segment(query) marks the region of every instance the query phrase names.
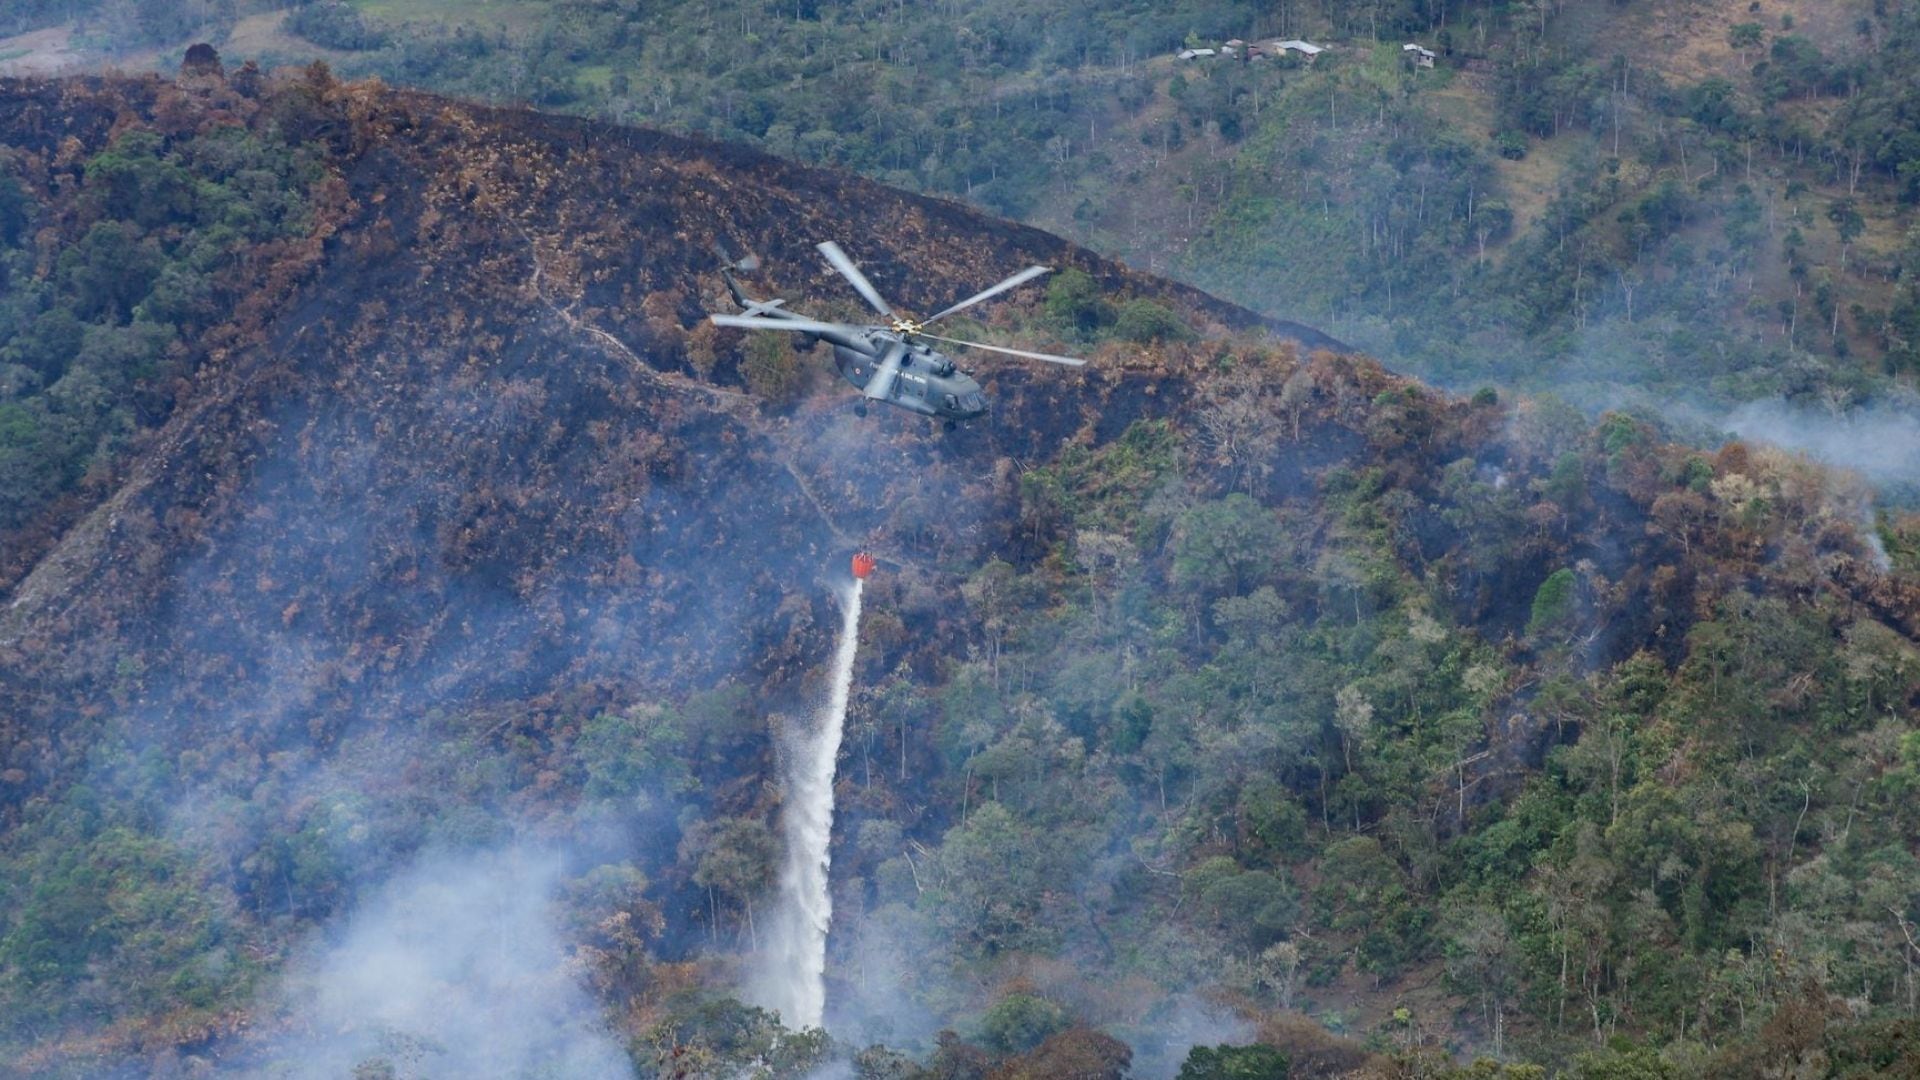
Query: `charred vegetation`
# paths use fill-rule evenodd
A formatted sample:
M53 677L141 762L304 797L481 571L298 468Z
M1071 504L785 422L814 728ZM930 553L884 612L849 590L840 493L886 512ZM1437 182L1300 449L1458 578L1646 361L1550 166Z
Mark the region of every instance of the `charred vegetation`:
M1789 873L1872 874L1815 860L1871 834L1879 852L1911 843L1913 755L1920 587L1875 565L1859 493L1798 458L1737 444L1710 455L1673 445L1639 419L1431 391L1331 342L963 207L717 143L337 81L313 70L0 84L0 165L33 203L35 253L8 264L44 281L96 223L101 156L136 142L158 164L192 140L234 128L307 161L298 227L236 247L209 314L182 321L164 374L130 381L143 418L5 533L0 671L0 850L18 882L0 927L1 1045L29 1065L260 1044L284 1015L242 1034L256 982L288 962L295 936L338 915L423 848L517 829L552 840L612 822L577 867L627 866L641 883L572 938L602 1005L632 1038L719 1054L711 991L750 940L756 831L777 806L769 719L809 701L836 622L821 580L858 546L878 554L841 782L847 823L833 860L857 923L913 925L926 965L899 992L1001 1019L1003 1075L1047 1075L1062 1060L1124 1070L1127 1048L1090 1028L1123 1029L1212 969L1283 1048L1357 1068L1363 1053L1287 1031L1310 997L1404 1043L1495 1037L1497 1011L1549 1061L1612 1032L1737 1035L1794 994L1784 977L1739 999L1690 997L1704 965L1762 964ZM1105 295L1162 304L1194 333L1140 344L1093 339L1084 373L986 367L991 420L948 435L898 415L861 421L796 358L793 394L768 396L747 375L744 336L710 330L712 242L752 245L787 296L838 296L811 245L842 236L894 300L923 312L1027 262L1083 270ZM180 924L218 928L159 946L116 923L69 941L53 906L79 852L98 908L170 875L209 898ZM1857 975L1888 1001L1913 968L1881 912ZM991 330L1074 340L1050 302L1011 304ZM169 994L216 939L252 958ZM1445 985L1410 1021L1388 1011L1415 972ZM360 823L348 852L311 839L333 816ZM145 838L155 864L100 853L123 832ZM1860 915L1827 893L1804 909L1819 926ZM1622 958L1635 940L1666 965L1657 981ZM948 1036L940 1060L994 1059ZM1122 941L1146 941L1172 959L1119 957ZM1592 876L1592 907L1564 895L1573 874ZM116 989L75 993L104 964Z

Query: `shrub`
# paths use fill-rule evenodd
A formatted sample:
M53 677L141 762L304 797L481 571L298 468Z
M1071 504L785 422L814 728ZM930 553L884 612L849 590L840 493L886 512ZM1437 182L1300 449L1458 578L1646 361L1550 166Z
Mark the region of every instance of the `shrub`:
M1062 326L1082 334L1089 334L1113 322L1115 314L1112 304L1103 297L1098 285L1088 273L1075 268L1070 268L1057 275L1049 285L1045 309L1049 316Z
M1151 300L1137 299L1126 302L1121 306L1113 327L1115 335L1125 340L1140 343L1190 340L1194 335L1190 328L1170 309Z
M771 404L780 405L789 403L797 397L801 381L801 370L798 358L780 337L770 334L756 334L745 343L745 358L742 365L742 374L750 390Z
M1573 616L1576 585L1576 580L1572 570L1563 567L1549 576L1537 590L1532 605L1528 633L1532 635L1548 634L1562 627Z

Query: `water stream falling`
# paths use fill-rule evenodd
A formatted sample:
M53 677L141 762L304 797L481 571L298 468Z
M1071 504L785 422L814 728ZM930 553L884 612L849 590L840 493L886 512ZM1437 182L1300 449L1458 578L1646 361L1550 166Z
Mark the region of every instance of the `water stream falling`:
M843 620L833 667L830 694L812 725L795 732L786 748L787 795L781 818L786 850L779 883L779 897L760 981L761 1003L779 1012L785 1024L794 1030L822 1025L825 1001L824 969L831 908L829 889L830 838L834 807L834 773L847 710L857 648L863 582L857 579L842 595Z

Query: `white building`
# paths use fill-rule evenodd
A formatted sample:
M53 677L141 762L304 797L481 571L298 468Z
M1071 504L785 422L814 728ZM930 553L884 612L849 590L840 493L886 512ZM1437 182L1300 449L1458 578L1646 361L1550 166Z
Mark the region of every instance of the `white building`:
M1305 41L1297 40L1292 40L1273 42L1267 48L1276 53L1289 51L1301 54L1310 62L1326 49Z

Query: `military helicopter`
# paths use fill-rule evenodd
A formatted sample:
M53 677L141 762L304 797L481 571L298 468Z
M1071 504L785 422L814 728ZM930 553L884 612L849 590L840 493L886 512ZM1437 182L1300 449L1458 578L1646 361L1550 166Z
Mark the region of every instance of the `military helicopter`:
M865 395L855 408L856 415L866 416L868 399L943 420L948 430L985 413L988 405L978 382L950 358L924 342L933 341L1070 366L1083 366L1086 360L983 344L926 333L925 327L1050 272L1050 267L1034 266L918 322L895 311L836 242L828 241L815 245L826 259L887 322L857 325L819 321L785 310L783 299L753 300L742 291L734 273L754 270L759 264L753 256L734 262L721 250L722 272L734 301L744 310L738 315L710 314L712 323L725 327L789 331L801 335L798 347L808 350L821 339L831 344L838 374Z

